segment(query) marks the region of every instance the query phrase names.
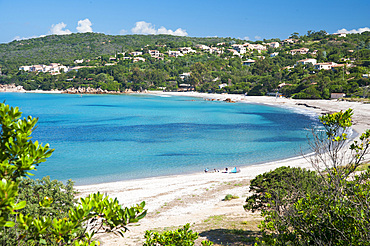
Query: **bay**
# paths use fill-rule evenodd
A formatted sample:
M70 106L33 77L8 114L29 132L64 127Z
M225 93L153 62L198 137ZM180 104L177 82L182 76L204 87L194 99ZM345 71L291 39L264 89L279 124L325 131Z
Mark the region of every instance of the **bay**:
M39 178L46 176L63 181L71 179L80 185L150 177L198 172L206 168L213 169L222 169L227 167L252 165L292 157L308 151L307 138L308 128L317 123L316 116L286 108L254 104L207 101L199 98L179 97L165 97L150 95L80 95L58 94L0 93L1 99L12 106L19 106L24 116L31 115L39 118L38 126L33 135L33 139L43 143L48 143L56 150L49 159L38 167L34 177Z

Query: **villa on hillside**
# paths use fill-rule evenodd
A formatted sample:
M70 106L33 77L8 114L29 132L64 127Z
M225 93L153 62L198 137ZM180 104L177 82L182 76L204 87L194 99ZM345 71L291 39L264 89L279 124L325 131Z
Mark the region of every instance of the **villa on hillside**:
M247 48L249 50L256 50L260 53L262 51L267 50L266 46L259 44L254 44L246 43L242 45Z
M22 66L18 69L27 72L42 72L46 73L48 72L54 75L57 74L61 74L59 73L63 71L66 72L68 71L68 67L65 66L58 63L52 63L48 65L46 65L42 64L29 66Z
M272 48L278 48L280 46L279 42L272 42L267 44Z
M196 53L196 50L194 50L190 47L180 47L179 50L180 52L181 50L182 54L195 53Z
M191 73L190 72L188 73L183 73L179 75L180 79L183 80L190 77Z
M242 64L247 66L251 66L250 65L255 63L255 60L249 59L245 61L244 60Z
M145 58L141 57L134 57L133 60L133 62L139 62L140 61L145 62Z
M309 63L312 63L310 64L315 65L317 62L317 60L313 58L307 58L309 59L305 59L297 61L296 65L297 63L297 65L300 64L305 65Z
M346 37L346 33L335 33L332 35L337 35L339 37Z
M231 53L235 56L239 56L240 55L239 52L233 49L227 49L227 51Z
M325 63L319 63L315 64L314 68L320 70L328 70L332 69L335 65L337 65L336 63L332 62L327 62Z
M309 50L308 48L301 48L299 49L294 49L290 51L289 51L291 55L294 55L298 53L301 54L307 54Z
M240 54L245 54L246 52L246 47L243 45L234 44L233 43L232 48L238 52Z
M151 56L152 57L158 57L160 53L158 50L149 50L148 52Z
M183 54L179 51L173 51L169 50L168 53L169 56L172 57L176 57L183 56Z
M298 42L300 40L296 39L287 39L283 40L283 43L289 43L293 44Z
M139 51L136 51L129 53L129 55L134 56L139 56L143 54L143 53Z

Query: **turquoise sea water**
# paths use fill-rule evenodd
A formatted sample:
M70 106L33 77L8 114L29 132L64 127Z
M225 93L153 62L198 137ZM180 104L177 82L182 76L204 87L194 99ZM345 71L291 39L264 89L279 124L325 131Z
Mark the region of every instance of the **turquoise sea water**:
M76 95L58 94L0 93L0 99L13 106L19 106L24 115L31 115L39 118L38 128L33 132L33 139L44 143L48 143L56 150L49 159L38 167L35 177L39 178L48 175L53 179L65 180L72 179L79 185L175 174L181 174L201 171L206 167L210 169L250 165L299 155L301 150L307 151L307 128L318 122L312 115L296 112L290 109L253 104L216 102L205 101L202 99L186 97L165 97L146 95Z

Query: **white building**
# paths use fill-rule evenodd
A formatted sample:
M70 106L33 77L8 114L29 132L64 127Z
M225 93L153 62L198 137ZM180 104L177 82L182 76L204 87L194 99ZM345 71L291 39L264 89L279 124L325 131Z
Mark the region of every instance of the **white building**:
M309 63L312 63L310 64L315 65L317 62L317 60L313 58L308 58L310 59L305 59L297 61L297 65L300 64L305 65Z
M301 54L307 54L309 50L308 48L302 48L298 49L294 49L289 52L293 55L294 55L298 53Z
M148 52L151 56L152 57L158 57L160 54L161 53L157 50L149 50Z
M235 50L239 52L239 54L245 54L246 52L246 47L242 45L241 45L236 44L232 45L232 48Z
M135 56L139 56L143 54L143 53L139 51L136 51L129 53L130 55Z
M272 42L268 44L271 48L278 48L280 46L279 42Z
M322 70L329 70L333 68L333 66L337 65L336 63L332 62L328 62L326 63L317 63L314 67L315 69Z
M182 47L180 48L179 49L180 52L181 50L182 54L195 53L197 52L190 47Z
M30 71L31 66L22 66L18 68L20 69L18 70L29 71Z
M169 50L168 53L169 56L172 57L176 57L183 56L183 54L179 51L173 51Z
M243 61L243 65L245 65L250 66L250 65L255 63L255 60L249 59L245 61Z
M235 56L239 56L240 55L236 50L232 49L227 49L227 51L229 51L231 53Z
M180 79L183 80L190 77L191 73L190 72L188 73L183 73L179 75Z
M141 57L135 57L134 59L133 57L133 62L139 62L140 61L145 62L145 58Z

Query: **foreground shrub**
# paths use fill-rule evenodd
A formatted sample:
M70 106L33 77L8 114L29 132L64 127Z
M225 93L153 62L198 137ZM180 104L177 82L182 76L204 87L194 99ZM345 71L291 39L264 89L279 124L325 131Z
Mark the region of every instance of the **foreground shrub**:
M38 120L30 116L21 119L22 112L1 102L0 107L0 121L1 127L0 140L0 241L8 243L7 239L12 234L19 245L95 245L99 242L93 241L93 237L96 233L105 232L114 232L122 235L127 230L126 226L143 218L146 214L144 202L130 208L121 206L117 199L112 199L99 193L92 194L86 198L82 198L74 205L72 186L70 183L63 187L56 182L45 179L39 183L28 180L23 180L31 170L36 170L36 167L50 157L53 151L48 144L44 145L31 141L31 135ZM63 197L60 193L61 189L67 192ZM25 189L19 192L20 187Z
M181 228L174 231L165 231L161 233L149 231L146 231L145 236L146 242L145 240L144 246L190 246L194 245L194 241L199 237L199 234L189 229L191 225L187 224ZM213 245L213 243L208 241L203 241L202 244L204 246L209 246Z
M370 143L370 130L365 131L346 151L348 141L347 136L351 122L352 110L321 116L320 120L325 128L324 132L314 133L314 140L311 145L315 155L308 158L316 172L295 168L283 167L256 177L251 183L251 190L255 193L247 199L245 209L254 211L259 210L264 218L260 226L263 235L258 243L269 245L369 245L370 239L370 174L369 170L356 174L354 172L369 151Z

